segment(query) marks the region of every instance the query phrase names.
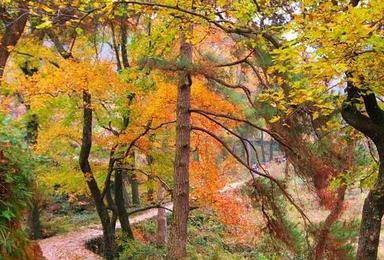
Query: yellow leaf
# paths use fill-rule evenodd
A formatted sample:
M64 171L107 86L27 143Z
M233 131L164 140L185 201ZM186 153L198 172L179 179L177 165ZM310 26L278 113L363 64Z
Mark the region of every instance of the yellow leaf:
M274 123L280 120L280 116L274 116L270 119L272 120L269 120L270 123Z

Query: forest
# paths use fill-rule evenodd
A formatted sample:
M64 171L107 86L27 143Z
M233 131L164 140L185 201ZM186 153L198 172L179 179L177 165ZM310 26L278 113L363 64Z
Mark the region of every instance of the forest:
M0 260L171 259L341 260L354 259L363 260L384 259L384 234L381 230L384 202L384 0L18 0L0 0Z

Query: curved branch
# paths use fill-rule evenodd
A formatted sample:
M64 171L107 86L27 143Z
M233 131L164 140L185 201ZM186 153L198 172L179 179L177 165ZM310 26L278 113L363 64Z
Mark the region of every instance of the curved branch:
M370 93L362 93L362 97L364 101L366 111L368 114L370 118L375 124L382 125L384 126L384 111L382 110L378 104L375 94L369 90L366 91Z
M172 192L172 190L169 186L163 179L156 175L152 175L148 173L143 170L136 168L131 168L120 167L116 168L113 168L116 170L121 169L131 171L136 171L145 175L145 176L158 179L164 186L165 188L168 192Z
M205 21L209 23L214 25L223 31L227 33L231 33L243 35L247 35L252 34L256 35L261 34L261 36L269 42L276 48L282 47L278 40L275 36L267 32L262 32L253 28L249 27L243 28L239 27L235 27L235 23L231 21L222 19L218 20L211 19L211 18L200 13L195 12L181 7L177 5L170 5L158 3L145 2L135 1L117 1L113 3L117 5L122 4L130 4L142 6L153 7L151 8L157 7L157 8L174 10L183 13L200 18ZM229 26L225 26L219 22L222 21Z
M250 162L248 148L247 150L246 143L248 143L252 148L252 149L255 153L257 161L259 166L263 171L264 173L268 174L268 173L265 168L264 168L260 162L257 150L250 140L241 136L220 122L218 121L206 114L197 112L199 114L218 125L227 131L231 134L238 138L242 143L244 149L246 153L247 162L248 166ZM253 174L252 177L254 177Z
M237 118L233 116L225 114L216 113L199 109L190 109L190 112L194 113L205 114L228 119L235 121L244 123L256 129L264 132L268 134L272 137L279 143L291 151L294 152L292 148L287 144L283 141L283 140L277 133L267 129L260 127L253 123L245 119Z
M377 135L380 133L380 127L371 120L371 118L363 114L356 106L362 102L358 99L362 96L361 95L358 88L354 86L354 84L348 79L346 88L347 94L347 99L343 103L342 107L341 114L344 120L350 125L359 131L371 138L372 140L377 141L378 137ZM347 73L347 78L351 77L351 73Z
M73 54L71 54L76 40L77 38L77 33L76 31L77 29L86 18L94 12L101 10L107 7L106 6L105 4L100 7L95 8L88 11L81 17L80 18L74 27L72 33L72 41L70 46L68 50L68 53L72 55Z
M214 67L227 67L236 65L246 62L249 57L256 51L254 50L252 50L247 56L239 60L233 62L222 64L217 65Z
M127 157L129 153L132 148L136 143L136 142L144 136L151 130L156 130L160 128L169 124L175 123L176 122L175 120L167 122L162 123L159 125L155 127L151 127L152 119L146 124L144 131L134 139L131 142L128 146L127 150L125 152L123 157L117 159L122 159Z
M203 75L208 79L210 79L216 82L225 87L233 89L241 89L244 93L245 94L250 105L254 108L255 108L255 106L252 100L251 95L251 91L246 87L242 85L238 84L239 85L234 85L230 84L223 80L215 77L207 73L202 72Z
M168 210L168 211L173 212L173 210L163 206L159 204L155 205L154 205L142 208L128 212L128 215L130 215L140 212L150 209L152 209L156 208Z

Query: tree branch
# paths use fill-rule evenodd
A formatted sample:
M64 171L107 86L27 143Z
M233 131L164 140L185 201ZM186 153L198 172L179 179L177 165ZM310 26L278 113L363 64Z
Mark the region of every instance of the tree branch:
M222 145L237 161L245 167L251 172L258 175L266 178L273 182L277 185L284 195L288 200L297 210L303 218L304 221L307 221L311 224L310 220L303 211L294 201L290 195L284 188L282 184L276 179L270 175L265 174L258 171L250 167L238 156L228 147L228 145L213 133L208 130L205 129L200 127L192 126L192 130L199 131L207 134L210 136Z
M252 127L256 129L264 132L268 134L272 137L279 143L284 146L291 151L294 152L292 148L287 144L284 141L277 133L267 129L260 127L253 123L245 119L237 118L233 116L225 114L216 113L199 109L190 109L190 112L194 113L212 115L212 116L224 118L239 122L241 122L247 124Z

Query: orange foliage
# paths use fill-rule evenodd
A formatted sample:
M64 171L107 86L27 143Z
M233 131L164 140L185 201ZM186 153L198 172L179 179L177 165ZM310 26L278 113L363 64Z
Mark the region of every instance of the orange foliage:
M75 93L78 94L85 90L89 91L91 95L101 100L108 98L112 96L121 95L127 90L128 86L122 83L118 75L113 69L112 64L106 62L100 63L81 62L70 60L62 60L59 69L52 65L42 67L39 72L30 77L19 77L17 82L18 90L23 94L27 101L31 101L33 106L42 106L47 102L47 98L51 98L60 94L64 94L71 95Z
M250 228L251 224L248 217L251 212L244 202L242 198L238 196L235 190L223 190L226 184L226 171L231 169L224 166L228 164L220 164L218 161L218 156L222 151L220 144L204 139L204 141L200 141L196 148L199 153L199 160L192 161L190 165L192 189L191 197L192 201L196 201L198 205L210 208L214 211L220 221L227 226L230 237L236 237L238 241L247 240L255 235L253 234L254 228ZM193 135L192 142L195 140L196 135Z

